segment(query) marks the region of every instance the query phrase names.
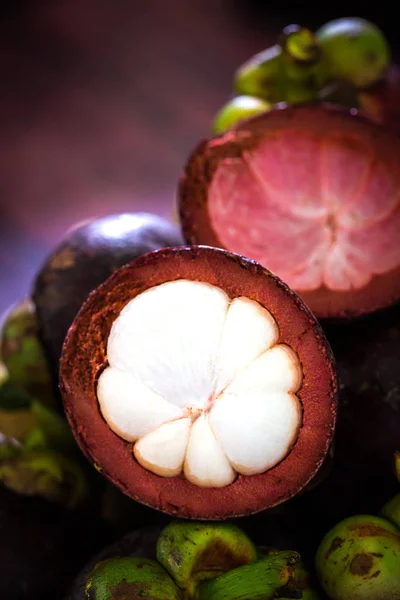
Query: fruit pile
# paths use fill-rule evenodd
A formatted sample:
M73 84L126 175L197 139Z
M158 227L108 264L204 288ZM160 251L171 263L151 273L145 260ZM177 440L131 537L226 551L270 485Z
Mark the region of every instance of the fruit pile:
M382 516L356 515L337 524L322 540L316 554L315 567L303 561L298 552L266 546L255 546L243 530L231 523L212 523L173 521L158 534L153 530L142 530L139 534L127 536L104 550L89 563L76 579L67 600L116 600L120 598L134 599L143 597L155 600L264 600L298 598L309 600L323 600L325 592L331 600L370 599L386 598L394 600L400 597L399 549L400 545L400 493L382 509Z
M108 550L107 558L102 555L96 558L79 577L70 593L69 600L91 600L146 597L156 600L180 600L184 598L196 600L222 599L227 600L267 600L274 598L299 598L318 599L318 595L310 586L310 577L298 553L291 551L282 551L268 547L256 547L248 536L238 527L229 523L220 524L212 523L172 521L156 537L154 532L142 532L142 540L126 538ZM147 544L149 554L156 559L139 557L138 546ZM117 557L123 544L124 556Z
M151 214L115 215L76 225L48 257L32 283L31 295L4 315L0 337L0 483L12 493L63 508L65 512L111 526L111 538L150 523L159 527L130 534L89 561L72 588L69 600L180 600L296 598L342 600L400 600L400 498L397 487L400 471L400 304L400 137L390 129L345 108L321 101L350 89L351 106L386 81L391 51L378 28L358 18L325 24L316 34L298 25L285 28L276 45L239 69L234 88L251 99L257 114L243 120L238 98L218 116L215 131L228 130L199 144L190 155L178 184L179 227ZM0 580L0 596L13 600L62 597L72 570L76 574L87 556L67 568L53 564L47 570L60 580L56 590L33 576L10 585ZM391 476L394 456L397 479Z

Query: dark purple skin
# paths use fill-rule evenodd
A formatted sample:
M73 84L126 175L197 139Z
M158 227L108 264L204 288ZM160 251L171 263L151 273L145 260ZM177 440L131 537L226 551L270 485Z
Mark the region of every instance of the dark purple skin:
M38 273L33 284L32 297L37 310L41 339L57 385L58 362L60 357L63 342L68 330L81 306L91 292L104 281L119 267L148 252L164 247L181 245L183 241L179 228L165 219L154 214L142 213L128 213L111 215L94 220L71 231L49 256Z
M352 514L361 513L378 514L382 505L398 491L398 484L392 470L394 453L399 449L400 411L400 303L392 307L375 313L351 323L343 324L324 324L324 328L335 355L339 382L339 409L335 443L335 458L331 475L319 488L314 490L307 499L311 504L323 506L325 523L334 523Z

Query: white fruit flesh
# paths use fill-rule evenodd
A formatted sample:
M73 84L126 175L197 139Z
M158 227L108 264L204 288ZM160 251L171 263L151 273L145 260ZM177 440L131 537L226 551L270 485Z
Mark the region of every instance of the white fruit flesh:
M169 477L183 473L190 482L203 487L223 487L233 482L238 474L247 475L259 474L273 467L287 456L298 437L302 416L301 404L296 395L302 384L302 371L298 355L286 345L279 343L279 328L272 314L257 302L245 297L231 299L219 288L202 282L179 280L153 287L139 295L126 305L112 325L107 350L109 364L99 377L97 395L102 415L112 430L123 439L134 443L133 452L136 459L143 467L160 476Z

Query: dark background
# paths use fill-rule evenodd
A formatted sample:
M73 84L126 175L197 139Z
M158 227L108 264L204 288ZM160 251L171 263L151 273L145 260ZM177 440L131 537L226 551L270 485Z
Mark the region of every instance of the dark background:
M253 54L272 44L283 26L295 21L315 28L334 17L357 15L371 19L383 28L395 49L397 41L397 24L388 3L374 3L374 8L348 3L315 4L242 0L80 0L16 1L2 7L0 17L0 313L29 290L34 273L52 247L60 240L67 228L81 219L122 211L153 211L172 219L176 182L189 151L200 138L208 135L211 119L230 94L233 73L238 66Z

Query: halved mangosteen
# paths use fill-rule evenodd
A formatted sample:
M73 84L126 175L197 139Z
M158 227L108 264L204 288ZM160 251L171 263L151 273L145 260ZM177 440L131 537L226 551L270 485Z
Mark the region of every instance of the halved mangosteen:
M320 317L357 316L389 305L400 299L400 139L390 131L352 112L328 105L305 105L297 107L284 107L246 120L223 135L201 142L190 156L179 186L178 202L183 233L187 242L193 244L205 244L225 248L256 260L270 269L301 295L313 312Z
M158 510L186 518L220 519L254 513L285 501L301 490L318 471L330 446L335 427L337 386L333 357L324 334L315 318L297 295L275 276L257 263L226 251L207 247L180 247L152 252L121 268L92 293L81 309L66 338L61 359L60 383L66 414L80 446L91 461L127 495Z

